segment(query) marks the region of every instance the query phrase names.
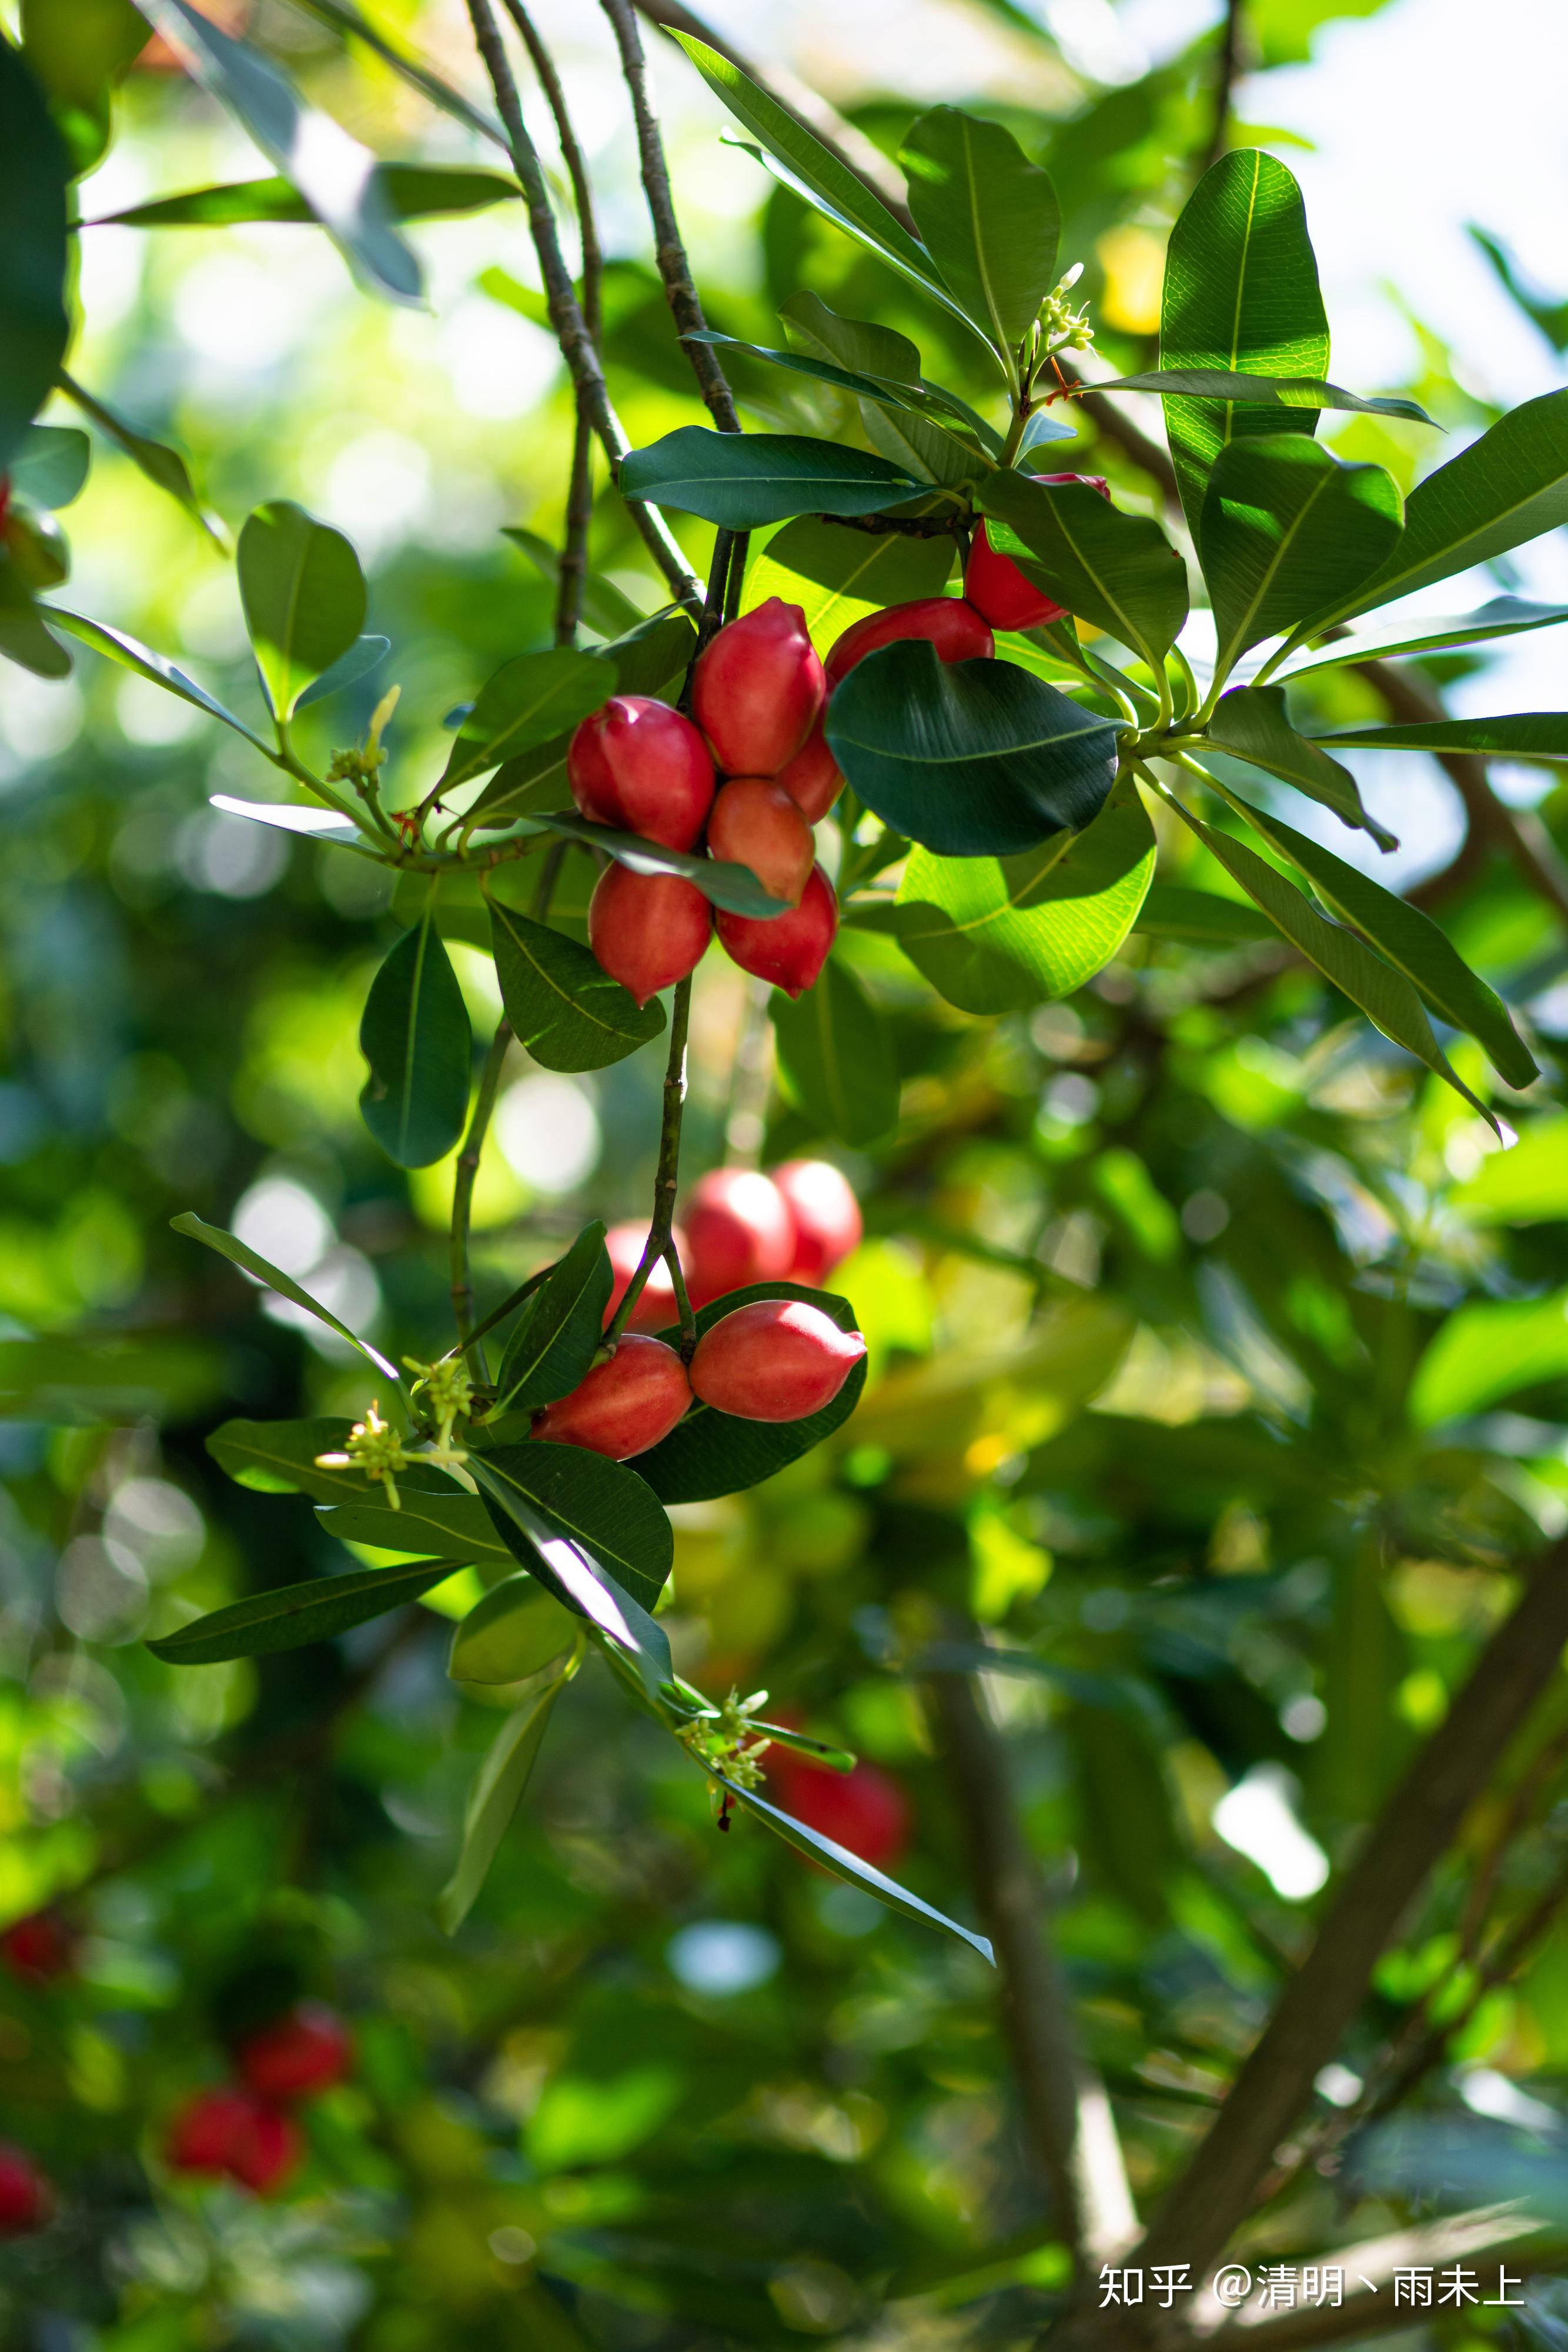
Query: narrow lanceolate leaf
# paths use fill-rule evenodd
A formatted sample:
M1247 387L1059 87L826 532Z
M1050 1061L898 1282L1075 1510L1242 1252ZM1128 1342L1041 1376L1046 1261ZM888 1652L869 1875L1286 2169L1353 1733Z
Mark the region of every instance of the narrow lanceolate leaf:
M1361 931L1379 953L1412 982L1430 1008L1445 1022L1477 1037L1508 1084L1525 1088L1540 1075L1536 1065L1515 1030L1504 1003L1464 961L1439 926L1422 911L1338 858L1312 839L1301 836L1272 814L1247 805L1246 817L1265 840L1307 877L1316 895L1333 916Z
M826 725L828 742L851 785L870 808L897 832L947 856L1009 856L1091 823L1105 802L1115 772L1116 740L1114 726L1017 665L989 659L944 665L925 640L904 640L874 651L848 674L831 698Z
M200 500L185 460L179 451L138 429L61 370L57 379L60 390L122 451L146 478L183 509L226 555L230 551L230 539L222 522Z
M915 343L898 331L873 321L852 319L836 312L814 291L795 294L779 306L779 315L794 336L820 357L855 373L912 388L921 382L921 355Z
M1568 759L1568 711L1499 715L1481 719L1444 719L1417 723L1337 730L1316 740L1328 744L1372 749L1469 752L1487 757L1556 760Z
M147 202L96 218L86 226L121 225L148 228L181 226L225 226L256 222L310 223L318 216L291 180L278 176L205 187ZM517 184L507 174L475 168L383 163L377 168L380 185L392 216L401 221L469 214L519 196Z
M667 1636L645 1608L603 1564L597 1549L577 1529L582 1520L596 1523L603 1517L606 1495L618 1511L610 1481L601 1481L596 1493L585 1496L586 1464L638 1484L635 1475L585 1450L535 1443L471 1458L471 1469L499 1531L507 1537L516 1555L562 1605L591 1626L634 1665L650 1697L673 1673ZM570 1475L544 1456L574 1456ZM667 1554L658 1578L668 1571ZM638 1571L645 1587L649 1572Z
M434 924L434 890L428 895L423 919L394 945L371 983L361 1025L360 1045L371 1072L359 1101L364 1121L390 1158L404 1168L424 1167L445 1156L461 1136L467 1113L472 1042L470 1023L460 987Z
M940 1912L839 1843L714 1770L710 1776L725 1790L735 1805L757 1817L780 1838L834 1875L868 1893L893 1910L922 1925L931 1926L964 1942L990 1965L996 1965L990 1942Z
M576 727L615 691L616 675L610 662L586 651L562 648L515 657L501 667L486 684L458 732L441 781L444 791Z
M570 1645L578 1628L574 1618L527 1572L517 1572L493 1587L455 1630L446 1671L455 1680L491 1685L516 1683L547 1666Z
M566 1669L551 1674L507 1717L477 1774L465 1807L461 1849L455 1872L435 1903L436 1920L447 1936L455 1934L475 1901L531 1777L555 1701L569 1678Z
M1118 510L1085 482L1050 486L1016 471L1001 468L987 477L976 494L980 509L1004 528L989 532L992 543L1018 560L1026 573L1071 611L1142 655L1156 669L1187 617L1187 574L1181 558L1152 519Z
M1302 637L1478 565L1568 521L1568 388L1533 399L1509 413L1456 457L1424 478L1406 501L1405 534L1387 562L1352 593L1316 614L1300 631Z
M627 991L605 972L587 947L497 902L491 902L493 950L504 1006L517 1039L543 1066L562 1072L604 1067L623 1058L664 1029L665 1013L655 997L641 1008Z
M1331 809L1349 826L1364 828L1385 850L1397 847L1397 840L1366 813L1354 775L1312 740L1300 735L1288 720L1284 688L1273 687L1236 689L1222 698L1211 719L1207 736L1218 746L1302 792Z
M171 1220L172 1229L197 1240L310 1315L349 1342L382 1375L395 1383L399 1377L395 1367L368 1342L363 1340L287 1276L227 1232L207 1223L193 1213L186 1212Z
M926 250L964 313L988 342L1009 376L1016 372L1015 348L1029 331L1054 282L1061 222L1058 196L1048 172L1030 163L1005 127L942 105L919 117L907 134L899 156L909 184L909 204Z
M360 1470L319 1468L318 1456L342 1453L352 1424L345 1418L315 1417L304 1420L262 1423L236 1418L224 1423L205 1439L206 1450L235 1482L256 1491L276 1494L298 1492L328 1503L374 1496L380 1493Z
M52 604L47 609L50 625L62 630L123 667L222 721L269 757L271 749L252 730L168 658L150 649L126 633Z
M451 1562L426 1560L392 1568L318 1579L258 1595L203 1617L172 1635L146 1644L154 1654L172 1664L197 1664L276 1653L333 1636L415 1600L453 1573Z
M743 614L775 595L801 608L815 646L824 655L847 627L873 611L940 593L952 570L956 544L946 537L920 538L861 533L809 516L784 524L747 568L742 603Z
M143 15L173 50L189 74L236 119L277 169L291 182L350 262L379 289L396 299L417 302L423 295L423 276L415 256L397 232L375 155L329 117L308 105L276 64L250 44L229 36L188 0L137 0Z
M580 1234L538 1290L528 1300L511 1332L497 1376L494 1415L535 1410L570 1392L586 1375L601 1340L614 1276L604 1244L605 1227L596 1221Z
M528 821L597 851L603 851L632 871L643 875L672 874L690 881L716 905L758 919L783 913L786 902L770 896L748 866L689 852L672 850L642 836L592 822L570 810L529 811Z
M1568 606L1535 603L1505 595L1490 600L1469 614L1413 624L1406 633L1390 635L1387 624L1333 642L1301 659L1294 659L1280 677L1291 680L1362 661L1437 652L1568 623Z
M35 74L7 39L0 38L0 472L5 469L54 382L68 337L66 289L68 243L67 192L71 163Z
M769 1002L779 1065L789 1094L821 1130L856 1147L873 1143L896 1124L899 1108L899 1076L886 1024L854 975L839 957L831 957L817 984L794 1000L775 990Z
M1171 369L1097 381L1095 391L1136 391L1190 396L1239 405L1340 411L1384 415L1432 425L1435 422L1415 401L1396 396L1361 396L1321 379L1256 374L1217 369Z
M746 531L805 513L826 512L852 515L878 512L917 495L923 484L883 457L831 442L797 436L758 434L730 435L687 425L622 458L618 485L626 498L693 514L725 529Z
M1155 880L1151 885L1132 929L1152 937L1179 940L1218 949L1277 937L1276 927L1249 903L1214 892Z
M531 1439L527 1444L497 1446L470 1460L476 1478L481 1463L490 1475L485 1489L492 1520L525 1566L537 1571L537 1533L525 1528L521 1549L517 1544L517 1521L511 1507L520 1496L549 1531L577 1545L597 1570L615 1580L615 1590L639 1610L651 1611L658 1601L673 1562L673 1534L664 1508L634 1468L578 1447ZM510 1500L497 1510L497 1482L505 1486Z
M1384 1033L1441 1076L1490 1121L1490 1114L1458 1077L1437 1044L1420 997L1406 977L1381 960L1356 933L1320 915L1302 892L1263 858L1233 837L1184 812L1185 819L1230 875L1301 953Z
M224 813L306 838L341 846L360 840L362 830L351 818L327 808L289 803L250 803L225 793L209 795L209 804Z
M1258 149L1226 153L1205 173L1174 226L1167 249L1162 308L1161 370L1217 370L1234 374L1322 381L1329 362L1329 331L1299 186L1286 166ZM1291 428L1311 436L1318 412L1306 409L1289 421L1275 409L1221 398L1167 395L1164 404L1167 433L1188 526L1197 540L1208 473L1221 448L1236 437Z
M907 861L897 896L897 936L904 952L946 1001L975 1013L995 1013L1071 994L1111 961L1135 920L1153 876L1155 846L1152 825L1134 786L1119 784L1106 808L1087 830L1011 858L939 858L917 847Z
M427 1492L414 1482L431 1474L414 1470L398 1476L399 1508L379 1499L382 1488L371 1488L371 1499L330 1502L317 1508L322 1530L341 1542L362 1544L383 1551L443 1559L452 1565L473 1564L492 1571L510 1569L513 1555L497 1535L484 1506L476 1496L462 1493L436 1473Z
M853 371L837 362L805 352L755 344L711 330L688 333L683 340L738 350L792 373L799 373L885 407L956 422L970 428L972 413L963 402L936 387Z
M1217 675L1226 676L1241 654L1266 638L1289 632L1302 617L1348 590L1384 562L1402 533L1402 500L1392 477L1375 464L1345 464L1300 434L1234 440L1218 454L1210 474L1201 516L1200 541L1204 572L1211 592L1218 639Z
M240 533L237 555L239 584L247 628L271 707L281 721L290 719L307 686L329 671L359 638L366 614L367 591L356 553L346 538L289 500L274 500L254 510Z

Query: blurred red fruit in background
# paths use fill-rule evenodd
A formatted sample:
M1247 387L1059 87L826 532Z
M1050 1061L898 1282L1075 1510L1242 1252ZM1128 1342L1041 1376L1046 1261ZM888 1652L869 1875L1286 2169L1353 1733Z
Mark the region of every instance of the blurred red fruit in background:
M730 1291L758 1283L786 1278L797 1246L789 1207L770 1177L742 1169L722 1168L706 1173L692 1190L683 1217L688 1243L682 1258L694 1304L702 1305Z
M642 1259L650 1229L646 1223L629 1220L608 1228L606 1244L614 1280L604 1324L611 1322ZM673 1281L666 1260L661 1258L653 1266L628 1319L627 1328L635 1331L659 1331L676 1322L677 1309ZM672 1235L684 1271L689 1263L689 1245L683 1229L674 1227Z
M26 2150L11 2142L0 2142L0 2236L21 2235L43 2227L52 2216L55 2201L51 2185Z
M302 2152L302 2138L291 2118L246 2089L228 2087L197 2093L179 2112L170 2130L168 2159L177 2170L227 2175L260 2194L278 2185L296 2167Z
M248 2088L262 2098L272 2101L291 2099L327 2088L345 2078L352 2063L353 2040L343 2020L325 2003L306 2000L245 2040L236 2052L236 2065Z
M0 1957L14 1974L40 1982L47 1981L68 1972L74 1963L75 1939L57 1914L45 1909L16 1921L0 1935Z
M894 1865L908 1845L912 1824L911 1809L900 1783L876 1765L862 1761L846 1776L817 1765L790 1750L776 1748L768 1752L768 1780L783 1810L874 1867L885 1869Z
M856 1196L841 1170L821 1160L786 1162L770 1172L789 1210L796 1234L795 1253L787 1278L807 1286L819 1286L825 1276L857 1247L862 1236L862 1223Z

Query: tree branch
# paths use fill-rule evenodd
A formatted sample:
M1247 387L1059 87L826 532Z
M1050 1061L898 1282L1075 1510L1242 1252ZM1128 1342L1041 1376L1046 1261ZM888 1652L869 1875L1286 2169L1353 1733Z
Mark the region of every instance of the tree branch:
M994 1944L1002 1986L1002 2017L1030 2142L1047 2183L1056 2216L1082 2263L1095 2266L1113 2259L1137 2234L1138 2224L1107 2094L1074 2029L1070 1997L1049 1941L1040 1874L1019 1821L1002 1747L968 1675L938 1672L929 1679L964 1834L965 1855L978 1907Z
M619 1339L654 1265L664 1257L671 1274L683 1334L683 1350L688 1357L695 1338L695 1321L673 1236L674 1213L678 1182L680 1141L686 1087L685 1068L692 982L689 973L674 987L670 1019L670 1042L663 1094L663 1113L652 1222L643 1255L604 1338L611 1347Z
M1245 0L1228 0L1220 35L1210 132L1198 165L1199 175L1207 171L1225 151L1229 129L1235 82L1241 68L1241 55L1245 25Z

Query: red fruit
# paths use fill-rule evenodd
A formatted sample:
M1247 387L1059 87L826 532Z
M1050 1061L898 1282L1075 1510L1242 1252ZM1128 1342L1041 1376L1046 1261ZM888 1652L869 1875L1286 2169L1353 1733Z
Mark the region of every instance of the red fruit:
M706 1173L693 1189L684 1219L689 1244L683 1257L694 1301L700 1306L736 1288L785 1278L795 1254L795 1232L789 1208L771 1178L751 1171L726 1168Z
M965 597L996 629L1020 630L1044 625L1067 617L1067 608L1053 601L1027 578L1015 561L993 548L986 523L979 523L965 571ZM1109 499L1109 488L1104 478L1067 473L1034 476L1039 481L1057 485L1083 481Z
M795 1254L787 1278L804 1286L816 1286L860 1244L863 1225L856 1196L840 1169L823 1160L803 1160L786 1163L772 1171L773 1180L789 1206L796 1234Z
M650 1228L632 1220L610 1227L605 1237L612 1270L613 1286L604 1320L607 1327L622 1300L632 1276L640 1263ZM627 1327L632 1331L664 1329L676 1320L677 1311L674 1286L667 1261L662 1258L654 1265L632 1311ZM685 1234L678 1226L672 1234L684 1270L689 1261L689 1248Z
M299 2132L290 2118L247 2090L228 2087L195 2094L174 2119L168 2145L168 2160L176 2169L202 2173L225 2173L259 2194L279 2184L298 2163L303 2148Z
M711 856L747 866L771 895L797 906L812 870L815 847L811 828L798 803L779 780L742 776L722 785L709 818L707 844Z
M769 1782L777 1787L781 1806L803 1822L874 1867L886 1868L896 1863L907 1845L911 1825L910 1806L899 1783L873 1763L861 1762L846 1776L810 1763L793 1751L774 1749L767 1759Z
M579 725L570 740L567 761L570 788L580 814L592 821L621 827L674 849L689 850L700 837L716 784L711 761L695 726L671 707L643 696L614 697Z
M867 655L888 644L906 638L925 638L933 644L940 659L947 663L994 656L994 641L989 625L966 599L939 596L911 601L867 615L841 634L826 657L825 673L830 691Z
M801 748L779 773L776 780L796 802L810 824L819 823L829 812L845 782L827 740L821 716Z
M74 1953L74 1939L57 1913L43 1910L16 1921L0 1937L0 1956L15 1974L42 1983L61 1976L71 1969Z
M852 1369L866 1354L866 1343L859 1332L843 1332L820 1309L800 1300L758 1300L730 1312L710 1327L697 1343L689 1369L692 1391L705 1403L737 1418L773 1423L793 1422L822 1410L836 1397Z
M582 1447L623 1461L655 1445L677 1424L692 1401L686 1369L676 1351L653 1338L628 1333L620 1339L613 1356L592 1369L574 1391L546 1407L534 1422L533 1435L538 1439Z
M713 906L693 883L674 875L640 875L613 861L599 880L591 901L588 920L589 943L601 968L628 989L640 1006L657 992L685 978L701 959L712 933Z
M782 989L794 999L816 982L832 945L838 925L837 899L820 865L813 868L799 906L771 919L746 918L720 909L716 923L721 943L733 961L744 970Z
M43 2227L51 2216L55 2200L50 2184L24 2148L8 2142L0 2142L0 2236L21 2235Z
M350 2068L353 2053L352 2037L341 2018L324 2003L304 2001L243 2042L235 2053L238 2070L250 2090L267 2101L288 2100L325 2089L345 2078Z
M802 609L772 597L741 618L722 628L697 660L693 678L692 710L720 769L732 775L773 776L801 749L827 698L822 666L811 644Z

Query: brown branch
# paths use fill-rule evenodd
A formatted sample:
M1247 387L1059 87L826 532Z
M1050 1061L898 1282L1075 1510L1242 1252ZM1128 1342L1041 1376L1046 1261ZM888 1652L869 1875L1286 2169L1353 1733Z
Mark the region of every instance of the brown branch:
M1519 1604L1493 1636L1441 1727L1431 1736L1373 1828L1324 1916L1312 1948L1282 1994L1261 2037L1244 2063L1213 2126L1166 2199L1135 2259L1145 2266L1175 2261L1202 2273L1245 2214L1281 2142L1361 2007L1375 1963L1492 1772L1508 1742L1553 1676L1568 1632L1568 1541L1544 1553Z
M669 1048L663 1093L663 1110L652 1222L642 1256L604 1338L611 1348L618 1341L655 1264L664 1257L671 1275L683 1332L683 1351L688 1358L695 1339L695 1321L673 1235L674 1215L678 1181L680 1140L686 1088L686 1055L692 982L689 974L676 984L672 1000Z
M1220 35L1210 132L1198 165L1199 175L1207 171L1225 151L1230 124L1235 82L1241 69L1246 0L1228 0Z
M965 1855L977 1901L995 1948L1002 1989L1002 2018L1030 2146L1047 2183L1055 2215L1084 2263L1094 2265L1112 2260L1137 2235L1137 2222L1105 2086L1078 2041L1068 1992L1048 1938L1040 1876L1019 1817L1003 1750L968 1675L938 1672L929 1680L963 1830Z

